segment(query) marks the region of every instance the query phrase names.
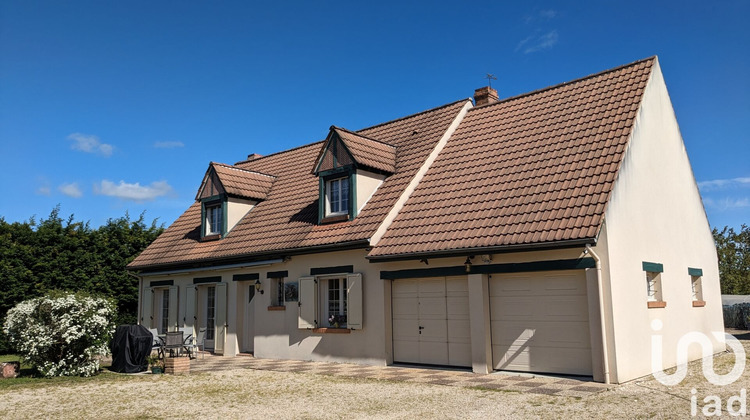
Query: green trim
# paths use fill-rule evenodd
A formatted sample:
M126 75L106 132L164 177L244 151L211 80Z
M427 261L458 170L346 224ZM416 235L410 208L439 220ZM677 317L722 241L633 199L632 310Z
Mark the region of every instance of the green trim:
M150 281L149 286L150 287L169 286L173 286L174 284L174 280L164 280L160 281Z
M328 170L318 173L318 177L327 179L342 177L342 175L351 171L355 169L353 165L348 165L350 166L341 167L330 170Z
M227 232L228 222L227 217L228 219L228 196L224 195L221 206L222 206L222 226L221 230L222 230L221 236L222 238L226 236Z
M393 271L380 271L380 278L386 280L392 280L410 278L420 278L440 276L452 276L472 274L489 274L512 273L543 271L570 270L596 268L596 261L592 258L583 258L579 259L555 260L521 263L495 264L487 265L472 265L469 273L466 272L466 266L462 266L441 267L418 269L412 269Z
M233 281L246 281L259 280L259 273L250 273L248 274L237 274L233 275Z
M357 179L356 168L350 172L349 179L349 195L350 193L349 202L349 220L353 220L357 215Z
M324 267L310 268L310 276L321 275L333 274L344 273L353 273L353 265L349 265L345 266Z
M688 274L691 276L703 277L703 272L701 268L692 268L688 267Z
M321 177L319 177L319 190L318 221L318 225L320 225L323 218L324 218L325 208L325 180Z
M283 271L268 272L266 275L266 278L284 278L288 277L288 271L285 270Z
M652 272L658 272L660 273L664 271L663 266L663 264L659 263L647 262L643 261L645 262L642 262L642 267L643 271Z
M194 278L193 280L193 284L215 283L217 283L221 282L222 278L221 276L213 276L209 277L204 277Z

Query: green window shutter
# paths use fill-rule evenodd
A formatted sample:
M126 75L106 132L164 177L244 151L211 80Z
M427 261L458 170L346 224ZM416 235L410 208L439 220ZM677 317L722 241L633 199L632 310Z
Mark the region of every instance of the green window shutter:
M363 329L363 311L362 298L363 290L362 277L361 273L347 274L347 327L350 329Z
M298 304L299 308L298 321L298 329L311 329L317 327L317 301L318 295L317 282L314 277L301 277L299 280L299 299Z
M643 271L652 272L660 272L660 273L664 271L663 266L663 264L659 263L647 262L643 261L645 262L642 262Z

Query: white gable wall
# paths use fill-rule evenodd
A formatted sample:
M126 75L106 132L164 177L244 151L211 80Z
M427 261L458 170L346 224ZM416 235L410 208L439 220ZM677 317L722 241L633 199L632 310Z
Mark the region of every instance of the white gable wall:
M724 342L713 338L711 331L723 332L723 323L717 257L711 232L667 90L657 61L645 91L628 148L605 215L609 264L603 266L611 283L606 289L612 305L612 326L615 354L610 354L614 383L628 381L651 373L651 343L653 334L662 334L665 351L657 355L665 368L676 365L676 345L681 336L696 330L711 338L714 353L724 350ZM646 280L642 265L643 261L663 264L664 270L661 277L665 308L647 308ZM688 267L703 269L703 296L706 307L693 307ZM700 346L694 344L690 349L690 361L701 357ZM653 319L663 322L663 329L656 333L651 327Z

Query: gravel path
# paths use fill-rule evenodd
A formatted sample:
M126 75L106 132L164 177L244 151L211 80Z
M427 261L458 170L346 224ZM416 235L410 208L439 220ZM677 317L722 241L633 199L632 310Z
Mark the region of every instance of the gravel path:
M0 417L5 418L312 418L579 418L690 418L691 389L697 389L699 415L706 395L719 395L726 407L726 399L750 387L750 365L739 382L723 387L713 386L702 378L700 361L690 364L689 376L681 384L674 387L665 387L652 378L633 382L587 397L552 396L495 390L476 389L418 383L330 376L308 373L279 372L247 369L196 374L180 377L164 375L126 375L106 374L91 380L54 384L29 383L0 389ZM721 366L732 367L734 354L723 354L716 358L717 371L721 374ZM750 352L750 341L744 341L745 348Z

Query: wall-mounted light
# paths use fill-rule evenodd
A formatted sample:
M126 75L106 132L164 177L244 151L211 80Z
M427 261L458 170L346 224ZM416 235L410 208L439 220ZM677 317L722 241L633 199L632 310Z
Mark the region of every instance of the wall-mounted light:
M466 273L470 273L471 271L472 263L471 261L471 257L467 257L464 263L465 267Z
M262 289L262 284L259 279L256 279L255 286L256 291L260 293L260 294L264 294L264 292Z
M427 259L428 258L423 258L419 260L421 261L420 262L424 263L426 265L430 264L429 263Z

